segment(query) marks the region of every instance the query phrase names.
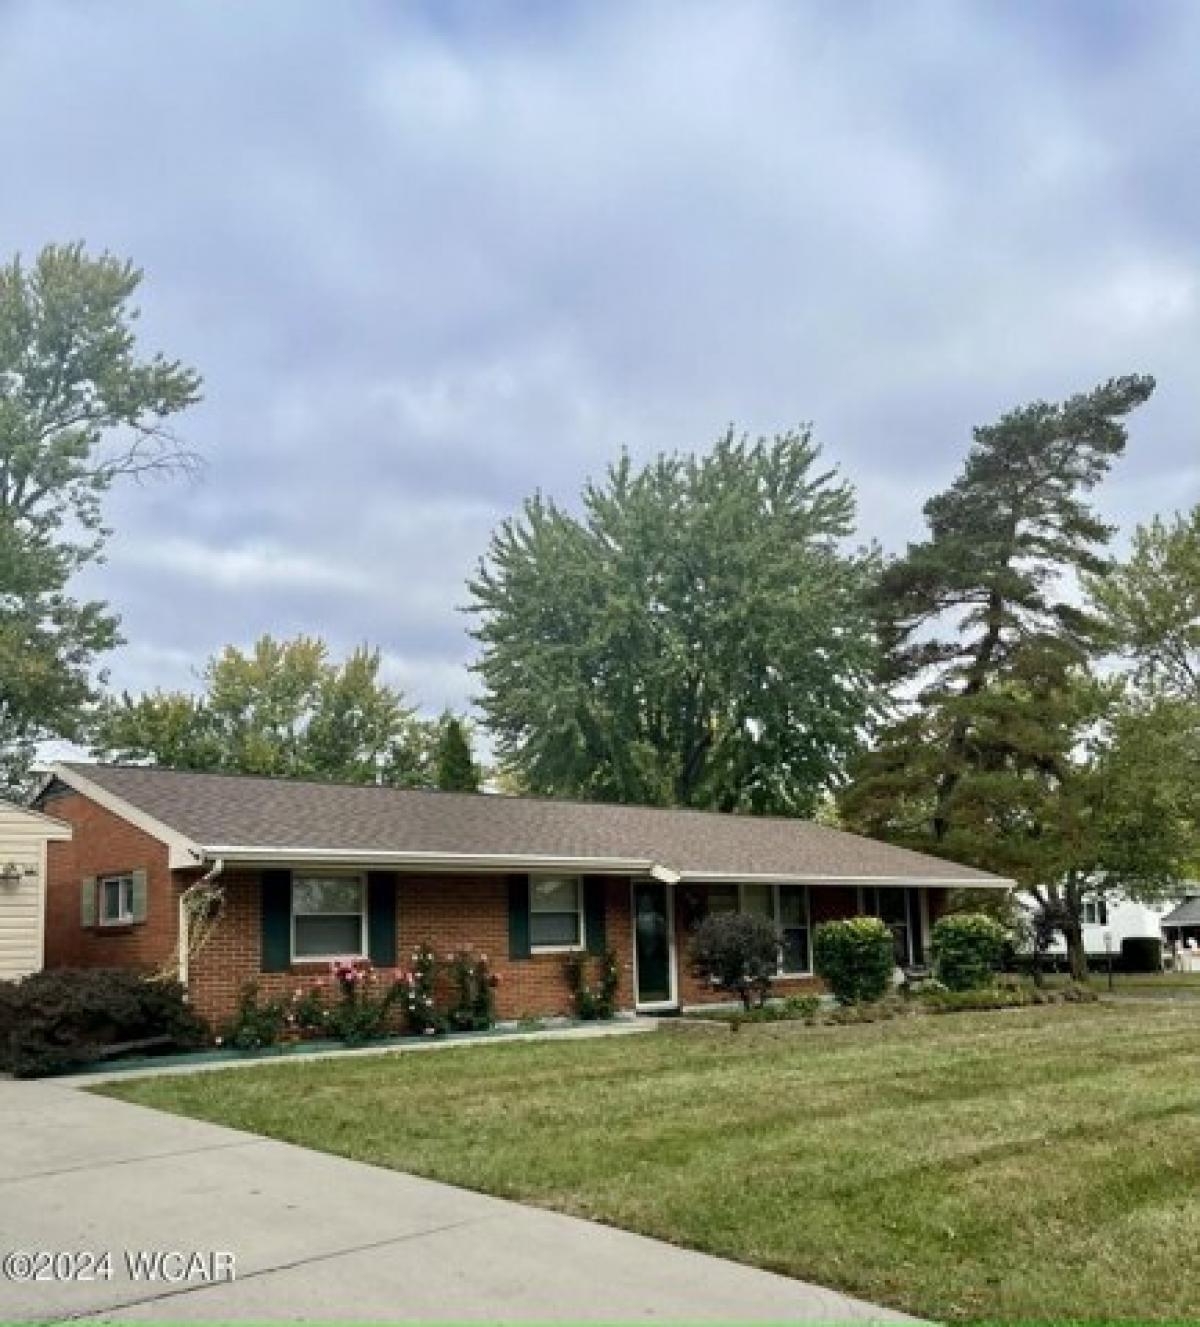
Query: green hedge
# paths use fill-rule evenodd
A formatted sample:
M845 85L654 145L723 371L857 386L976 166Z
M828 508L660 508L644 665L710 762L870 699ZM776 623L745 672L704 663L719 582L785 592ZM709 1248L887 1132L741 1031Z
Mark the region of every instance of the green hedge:
M1121 944L1120 965L1122 971L1128 973L1160 973L1162 969L1162 940L1156 937L1124 937Z
M843 1005L880 1000L888 991L895 968L894 938L889 927L880 919L872 917L856 917L851 919L827 922L817 927L814 936L814 964L816 973L825 980L837 1001Z
M206 1038L206 1024L186 1005L184 989L178 982L151 980L139 973L122 969L53 969L0 985L0 1069L21 1077L34 1077L70 1070L127 1050L158 1051L194 1048Z
M951 991L966 991L990 986L1003 961L1007 936L1005 929L993 919L983 914L951 914L938 920L932 929L931 948L935 973L939 981Z

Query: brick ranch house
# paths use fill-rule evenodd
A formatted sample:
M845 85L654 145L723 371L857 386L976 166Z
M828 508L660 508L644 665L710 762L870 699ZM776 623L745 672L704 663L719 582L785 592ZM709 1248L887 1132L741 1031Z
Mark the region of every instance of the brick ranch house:
M48 845L46 966L177 967L197 1010L214 1022L232 1013L244 982L256 980L265 996L289 994L299 976L325 974L332 957L361 956L384 968L403 966L414 946L427 940L440 956L464 948L486 953L499 979L497 1010L502 1018L568 1012L570 997L563 971L565 953L615 951L621 967L620 1007L644 1012L673 1010L720 998L689 970L687 935L707 911L740 909L769 915L783 934L777 990L782 994L820 986L812 974L812 928L821 921L867 913L881 916L894 930L898 965L917 969L925 963L931 927L954 887L1010 887L1009 880L805 821L485 795L418 791L109 765L66 763L53 766L34 804L74 829L70 839ZM202 880L221 887L220 913L203 949L187 958L185 890Z

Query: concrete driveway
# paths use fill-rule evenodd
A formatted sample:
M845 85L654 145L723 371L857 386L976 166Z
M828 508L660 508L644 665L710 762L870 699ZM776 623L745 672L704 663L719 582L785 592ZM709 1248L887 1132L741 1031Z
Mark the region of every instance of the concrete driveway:
M22 1321L74 1318L137 1320L548 1320L906 1320L839 1294L594 1224L230 1130L96 1097L64 1085L0 1081L0 1256L16 1256L0 1283L0 1319ZM73 1255L41 1270L56 1279L30 1281L27 1255L55 1251ZM126 1252L201 1254L199 1261L146 1261L131 1275ZM91 1269L97 1280L70 1279L88 1270L75 1254L112 1254L111 1270ZM218 1253L235 1259L236 1279L227 1280Z

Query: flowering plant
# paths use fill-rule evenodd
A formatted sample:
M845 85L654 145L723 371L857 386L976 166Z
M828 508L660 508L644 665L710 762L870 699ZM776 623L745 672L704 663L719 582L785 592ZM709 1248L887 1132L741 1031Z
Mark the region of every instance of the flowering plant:
M387 1030L392 1008L398 997L396 985L369 963L359 960L339 958L329 962L329 977L317 980L307 989L296 989L288 1006L287 1022L303 1032L329 1035L350 1044L358 1044L384 1034ZM324 993L329 986L336 997L327 1005Z
M579 953L570 953L564 963L564 974L572 993L576 1015L583 1020L607 1020L614 1016L620 984L620 964L615 951L608 949L600 958L599 971L595 979L589 977L586 965L586 956Z
M360 984L366 981L372 970L369 963L360 966L356 960L339 958L331 961L330 966L331 975L341 988L344 994L352 994Z
M410 1031L430 1035L444 1031L444 1023L435 1006L435 990L437 970L437 959L430 945L424 942L412 952L412 969L399 972L396 989Z
M495 1024L495 988L498 984L498 978L490 969L487 955L463 950L452 956L452 968L457 1000L449 1015L451 1026L458 1030L467 1031L486 1030Z
M302 1033L310 1033L325 1030L329 1013L324 1000L323 988L321 984L316 984L306 990L298 988L293 995L290 1008L290 1016L293 1023Z

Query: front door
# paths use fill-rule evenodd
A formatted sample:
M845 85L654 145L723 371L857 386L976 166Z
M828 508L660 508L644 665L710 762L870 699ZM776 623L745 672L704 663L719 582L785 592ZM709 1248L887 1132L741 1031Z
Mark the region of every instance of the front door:
M673 910L669 887L659 881L634 881L633 888L633 910L636 998L638 1008L660 1008L672 1006L675 1002L674 947L672 934Z

